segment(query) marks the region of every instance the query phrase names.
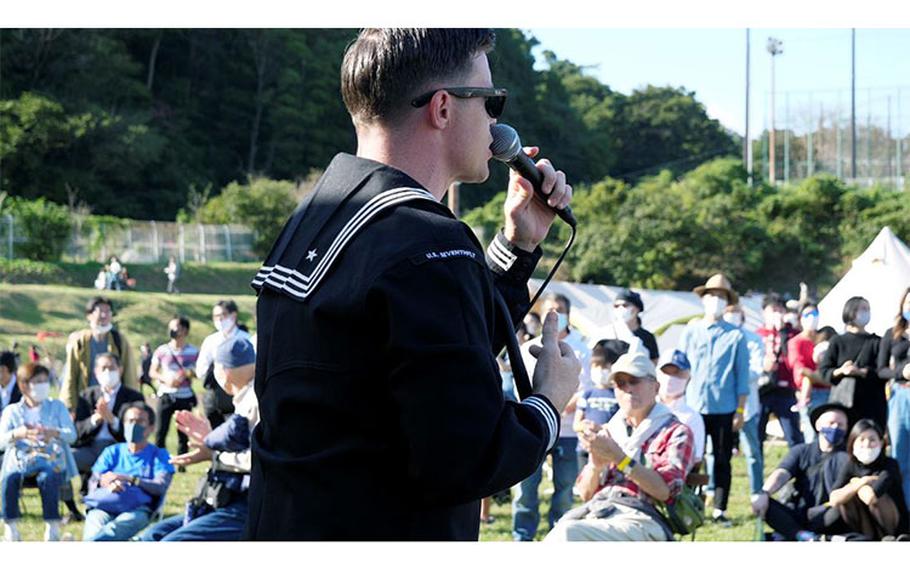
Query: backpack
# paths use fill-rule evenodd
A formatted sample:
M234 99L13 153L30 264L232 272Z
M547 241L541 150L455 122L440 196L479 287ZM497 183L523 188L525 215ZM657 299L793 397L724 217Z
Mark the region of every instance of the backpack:
M705 518L705 508L703 500L690 485L684 485L682 490L671 504L659 501L656 506L675 534L686 535L693 534L697 528L703 525Z

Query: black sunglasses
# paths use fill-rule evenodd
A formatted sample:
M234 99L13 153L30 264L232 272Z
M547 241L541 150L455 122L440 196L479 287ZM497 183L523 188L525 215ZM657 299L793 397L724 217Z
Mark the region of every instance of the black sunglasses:
M427 104L438 91L445 91L457 98L468 98L485 97L485 108L489 116L494 119L498 119L502 115L506 101L507 95L507 90L503 88L458 87L436 89L420 96L411 101L412 106L418 108Z

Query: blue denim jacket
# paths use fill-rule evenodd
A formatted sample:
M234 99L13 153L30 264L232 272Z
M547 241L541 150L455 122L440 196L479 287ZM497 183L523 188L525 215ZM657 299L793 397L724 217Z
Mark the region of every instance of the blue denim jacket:
M76 430L68 411L61 401L49 399L42 403L40 413L40 422L43 426L56 428L59 432L59 439L63 443L65 466L65 478L69 479L78 475L78 470L70 446L76 439ZM12 440L12 434L15 429L25 424L26 408L24 400L5 407L0 418L0 451L5 451L0 475L5 476L16 469L15 446L24 442Z
M749 395L750 365L750 356L746 340L742 331L723 320L709 324L702 318L689 322L679 341L679 350L685 352L692 366L690 382L686 394L686 402L689 407L702 414L723 414L736 412L738 397Z

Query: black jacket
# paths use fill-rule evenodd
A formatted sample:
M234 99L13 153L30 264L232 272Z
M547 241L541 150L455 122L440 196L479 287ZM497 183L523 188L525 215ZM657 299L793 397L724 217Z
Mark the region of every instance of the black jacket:
M15 379L11 378L14 382L10 396L9 405L16 403L20 401L22 396L18 385L15 381ZM4 406L0 407L0 412L7 407Z
M103 396L101 387L96 385L85 389L81 394L77 402L75 422L77 433L77 439L73 446L78 447L91 445L101 428L102 424L93 425L91 418L97 403ZM144 396L137 391L121 385L113 402L111 410L114 416L120 418L120 425L116 428L110 428L111 433L117 442L124 442L122 427L122 414L128 404L135 402L144 402Z
M257 309L258 354L255 385L262 420L253 433L253 459L247 537L256 540L477 540L479 532L479 500L511 486L534 473L558 434L558 414L546 398L535 395L522 403L504 402L495 355L507 341L514 360L520 359L513 329L529 303L527 281L540 255L511 250L501 237L491 248L496 261L489 265L473 232L423 189L394 191L421 186L402 172L375 162L341 154L333 160L311 197L298 207L253 283L259 294Z

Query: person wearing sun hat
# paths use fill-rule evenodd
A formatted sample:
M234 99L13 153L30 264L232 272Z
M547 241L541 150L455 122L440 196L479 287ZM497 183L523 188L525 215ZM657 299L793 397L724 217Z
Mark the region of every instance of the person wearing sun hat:
M713 477L715 481L715 507L712 518L724 527L733 526L725 515L732 478L731 462L734 434L743 426L746 401L749 393L749 354L745 338L741 330L726 321L722 317L727 306L738 302L739 298L728 278L721 272L710 277L705 284L694 288L693 292L701 298L704 316L690 321L680 337L678 350L685 354L691 364L690 383L686 390L686 405L701 414L713 451Z

